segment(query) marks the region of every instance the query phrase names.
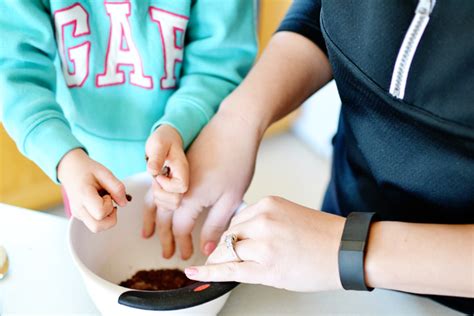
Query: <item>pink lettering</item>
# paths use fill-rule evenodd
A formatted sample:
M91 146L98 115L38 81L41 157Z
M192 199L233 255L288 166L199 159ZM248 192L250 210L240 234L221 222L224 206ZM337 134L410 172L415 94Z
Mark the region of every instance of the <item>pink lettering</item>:
M159 82L162 89L171 89L176 88L176 84L175 67L178 62L182 62L183 56L183 45L177 45L177 32L181 31L183 37L189 19L185 16L180 15L167 11L153 7L150 7L149 11L152 21L156 22L159 28L162 42L162 47L164 59L164 75Z
M153 89L153 81L151 76L145 76L140 56L133 39L128 18L131 11L131 4L128 2L105 2L106 11L110 19L110 29L108 45L103 73L96 76L96 86L100 87L123 84L125 81L125 73L119 69L122 66L132 66L133 69L130 73L130 83L134 85L149 89Z
M56 39L61 60L64 78L68 87L81 87L85 82L89 74L89 60L91 45L90 41L86 41L83 43L67 49L68 57L73 66L73 71L69 71L68 61L66 58L66 51L64 41L64 30L66 26L73 25L72 37L76 38L90 34L89 21L88 22L89 17L87 12L80 4L76 3L76 4L54 12L54 17L56 33Z

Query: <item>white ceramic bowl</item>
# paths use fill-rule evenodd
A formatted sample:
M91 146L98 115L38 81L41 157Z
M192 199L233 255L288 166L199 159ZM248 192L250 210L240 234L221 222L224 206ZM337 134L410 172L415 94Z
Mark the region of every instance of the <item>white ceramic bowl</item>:
M115 227L107 231L95 234L89 231L82 222L72 218L69 227L69 242L70 250L74 263L78 267L90 296L101 313L105 315L141 315L160 314L215 315L221 310L231 291L238 284L233 282L211 283L197 283L181 289L169 291L136 291L122 287L116 284L131 277L135 272L145 269L177 268L182 269L190 265L203 264L206 260L199 250L195 250L194 255L187 261L181 260L178 255L168 260L162 258L161 246L156 233L150 240L141 238L142 217L145 195L150 185L151 178L146 174L139 174L124 180L128 193L132 195L133 199L125 208L118 208L118 222ZM199 229L203 221L199 221L194 232L194 244L198 245Z

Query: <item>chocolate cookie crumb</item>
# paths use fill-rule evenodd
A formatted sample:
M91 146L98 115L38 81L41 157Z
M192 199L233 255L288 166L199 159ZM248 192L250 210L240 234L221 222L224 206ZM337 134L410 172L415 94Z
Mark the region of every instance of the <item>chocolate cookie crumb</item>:
M99 188L98 193L100 197L104 197L105 195L109 195L111 194L104 189L100 189ZM126 194L126 198L128 202L132 201L132 196L130 194Z
M120 283L118 285L132 289L141 290L158 291L165 290L169 290L181 288L187 286L196 282L187 278L183 271L176 269L160 269L156 270L141 270L136 273L129 279Z

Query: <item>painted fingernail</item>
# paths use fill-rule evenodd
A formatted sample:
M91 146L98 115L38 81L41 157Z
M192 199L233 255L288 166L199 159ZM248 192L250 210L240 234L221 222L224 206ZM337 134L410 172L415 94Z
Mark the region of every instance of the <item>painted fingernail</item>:
M185 268L185 274L188 276L193 276L198 274L198 269L194 267L188 267L190 268Z
M100 189L99 188L98 193L100 197L104 197L105 195L109 195L109 193L104 189Z
M128 202L132 201L132 196L130 194L126 194L126 198Z
M216 247L216 243L214 241L210 241L206 243L204 247L204 253L207 257L208 256L213 252Z
M148 162L149 158L146 154L145 157L146 162Z

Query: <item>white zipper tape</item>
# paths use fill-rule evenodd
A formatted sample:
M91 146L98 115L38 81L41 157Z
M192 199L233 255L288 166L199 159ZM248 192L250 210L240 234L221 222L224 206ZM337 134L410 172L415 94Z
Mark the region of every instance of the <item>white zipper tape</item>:
M435 4L435 0L420 0L417 6L414 17L405 36L399 51L395 64L391 80L389 92L396 98L403 99L404 97L406 86L410 68L412 62L418 45L429 21L429 16L432 11Z

